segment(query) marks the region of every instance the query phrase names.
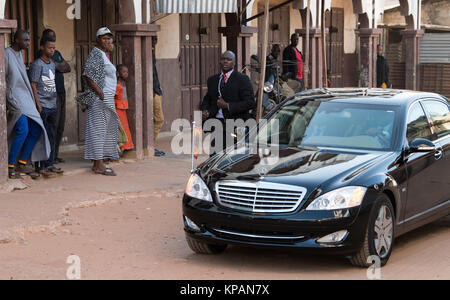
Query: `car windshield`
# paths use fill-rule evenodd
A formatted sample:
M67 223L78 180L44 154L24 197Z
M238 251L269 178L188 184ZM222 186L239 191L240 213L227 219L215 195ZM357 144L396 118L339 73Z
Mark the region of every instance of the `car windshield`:
M393 148L393 138L394 128L397 112L397 107L379 105L347 103L343 100L339 102L333 101L305 101L299 100L287 104L272 116L268 122L258 134L258 142L264 144L273 144L286 145L292 147L325 147L340 148L361 149L385 151ZM273 125L278 122L279 130L275 130Z

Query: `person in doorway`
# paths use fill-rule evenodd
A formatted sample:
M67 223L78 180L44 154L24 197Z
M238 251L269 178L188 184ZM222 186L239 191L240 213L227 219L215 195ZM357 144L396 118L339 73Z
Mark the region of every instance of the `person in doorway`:
M14 35L14 40L11 47L5 49L5 66L7 117L7 132L9 148L8 163L9 179L21 179L21 173L29 174L33 179L39 178L39 174L36 173L33 168L28 165L28 160L35 162L45 160L50 157L51 147L40 113L41 108L36 105L33 94L31 85L28 78L22 54L22 51L28 49L30 45L30 38L29 33L23 30L18 30ZM18 167L16 164L19 158Z
M115 103L116 111L119 117L119 119L127 138L127 142L119 147L123 151L128 151L134 149L134 146L131 133L129 126L127 115L128 105L128 101L126 84L128 77L128 68L124 65L117 65L117 78L118 76L115 98Z
M164 116L162 104L162 98L163 94L160 83L157 70L156 63L156 58L155 51L158 40L157 36L153 36L152 38L153 52L152 50L153 58L153 91L154 95L153 104L154 128L154 144L156 147L156 141L160 131L164 123ZM154 155L159 157L167 155L162 151L155 148Z
M69 64L65 61L61 53L57 50L55 50L54 54L51 58L55 66L56 72L55 77L57 96L57 124L55 146L55 152L54 154L55 158L54 163L56 164L66 162L60 157L59 152L60 146L62 142L63 137L65 128L66 114L66 94L64 78L64 73L71 73L71 68ZM50 29L45 29L42 34L42 39L47 38L47 37L56 41L56 34L54 30ZM39 51L37 58L42 56L42 50Z
M107 168L104 163L105 159L116 160L120 159L117 147L118 143L118 129L119 119L115 109L114 101L117 84L117 80L116 69L106 54L113 50L113 34L108 28L102 27L97 32L97 45L92 50L85 64L83 76L83 80L85 83L85 92L77 97L80 103L86 102L90 102L86 124L85 154L84 156L86 160L90 160L94 162L92 170L96 174L108 176L116 176L116 174L111 168Z
M277 67L279 66L279 62L278 60L281 53L281 47L279 44L275 44L272 46L271 53L267 56L266 69L266 75L265 80L266 82L270 80L272 83L276 79L277 79L278 72L277 71Z
M210 153L211 157L228 146L231 146L226 144L228 134L232 134L232 132L227 132L226 123L227 120L234 120L241 119L245 121L251 118L250 110L256 108L255 98L252 84L248 76L239 72L234 70L236 62L236 55L231 51L227 51L221 56L220 63L222 72L209 78L207 82L208 91L201 104L203 120L211 119L215 119L222 123L223 132L222 139L222 147L220 150L219 142L214 139L211 140L211 149Z
M294 33L291 37L291 43L283 52L283 77L288 81L288 85L293 88L296 93L301 91L304 89L303 68L303 63L304 59L303 55L297 48L299 41L299 35Z
M389 74L390 70L389 69L389 65L387 61L383 55L383 46L378 44L377 49L377 87L382 88L386 88L390 87L389 78Z

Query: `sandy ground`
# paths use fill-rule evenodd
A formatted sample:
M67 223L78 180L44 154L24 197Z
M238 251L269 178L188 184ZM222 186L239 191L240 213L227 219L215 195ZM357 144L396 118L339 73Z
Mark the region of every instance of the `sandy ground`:
M238 247L231 247L223 254L216 256L203 256L192 253L185 242L182 224L181 199L191 162L185 157L170 156L166 158L142 162L129 161L114 166L119 175L116 179L92 175L87 170L74 169L72 174L53 180L30 183L31 187L27 190L0 194L0 279L66 279L66 273L70 265L66 261L69 255L77 255L81 261L81 279L88 279L325 279L367 279L366 270L352 267L346 260L337 257L309 256L284 250L273 250ZM450 216L398 238L389 264L381 270L382 279L450 279Z

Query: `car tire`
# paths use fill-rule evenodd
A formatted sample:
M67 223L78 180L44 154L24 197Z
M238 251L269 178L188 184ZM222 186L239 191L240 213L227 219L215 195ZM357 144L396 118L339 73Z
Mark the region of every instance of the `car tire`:
M377 264L375 257L379 258L379 266L383 267L388 261L392 252L395 234L395 213L391 202L385 194L379 196L371 210L363 244L360 250L350 258L351 265L366 268ZM384 239L384 235L380 238L376 232L376 224L379 225L381 215L383 214L382 209L386 210L385 216L389 218L392 223L392 229L386 225L390 234L386 234L388 242L384 242L384 246L381 247L381 250L377 250L376 243L380 243L380 239ZM390 239L390 245L388 244ZM386 251L386 245L388 249Z
M228 245L225 244L221 245L209 244L199 241L188 236L186 236L186 239L188 244L192 251L198 254L205 254L210 255L219 254L223 253L226 249Z

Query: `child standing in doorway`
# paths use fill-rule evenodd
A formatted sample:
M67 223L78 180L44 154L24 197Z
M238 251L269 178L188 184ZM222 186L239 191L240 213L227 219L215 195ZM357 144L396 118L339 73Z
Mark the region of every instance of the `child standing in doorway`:
M134 149L134 145L133 142L127 116L128 105L128 101L126 84L128 77L128 68L124 65L117 65L117 74L118 78L116 92L115 97L115 101L116 111L119 117L120 121L127 136L128 142L121 146L120 148L122 151L126 151Z

